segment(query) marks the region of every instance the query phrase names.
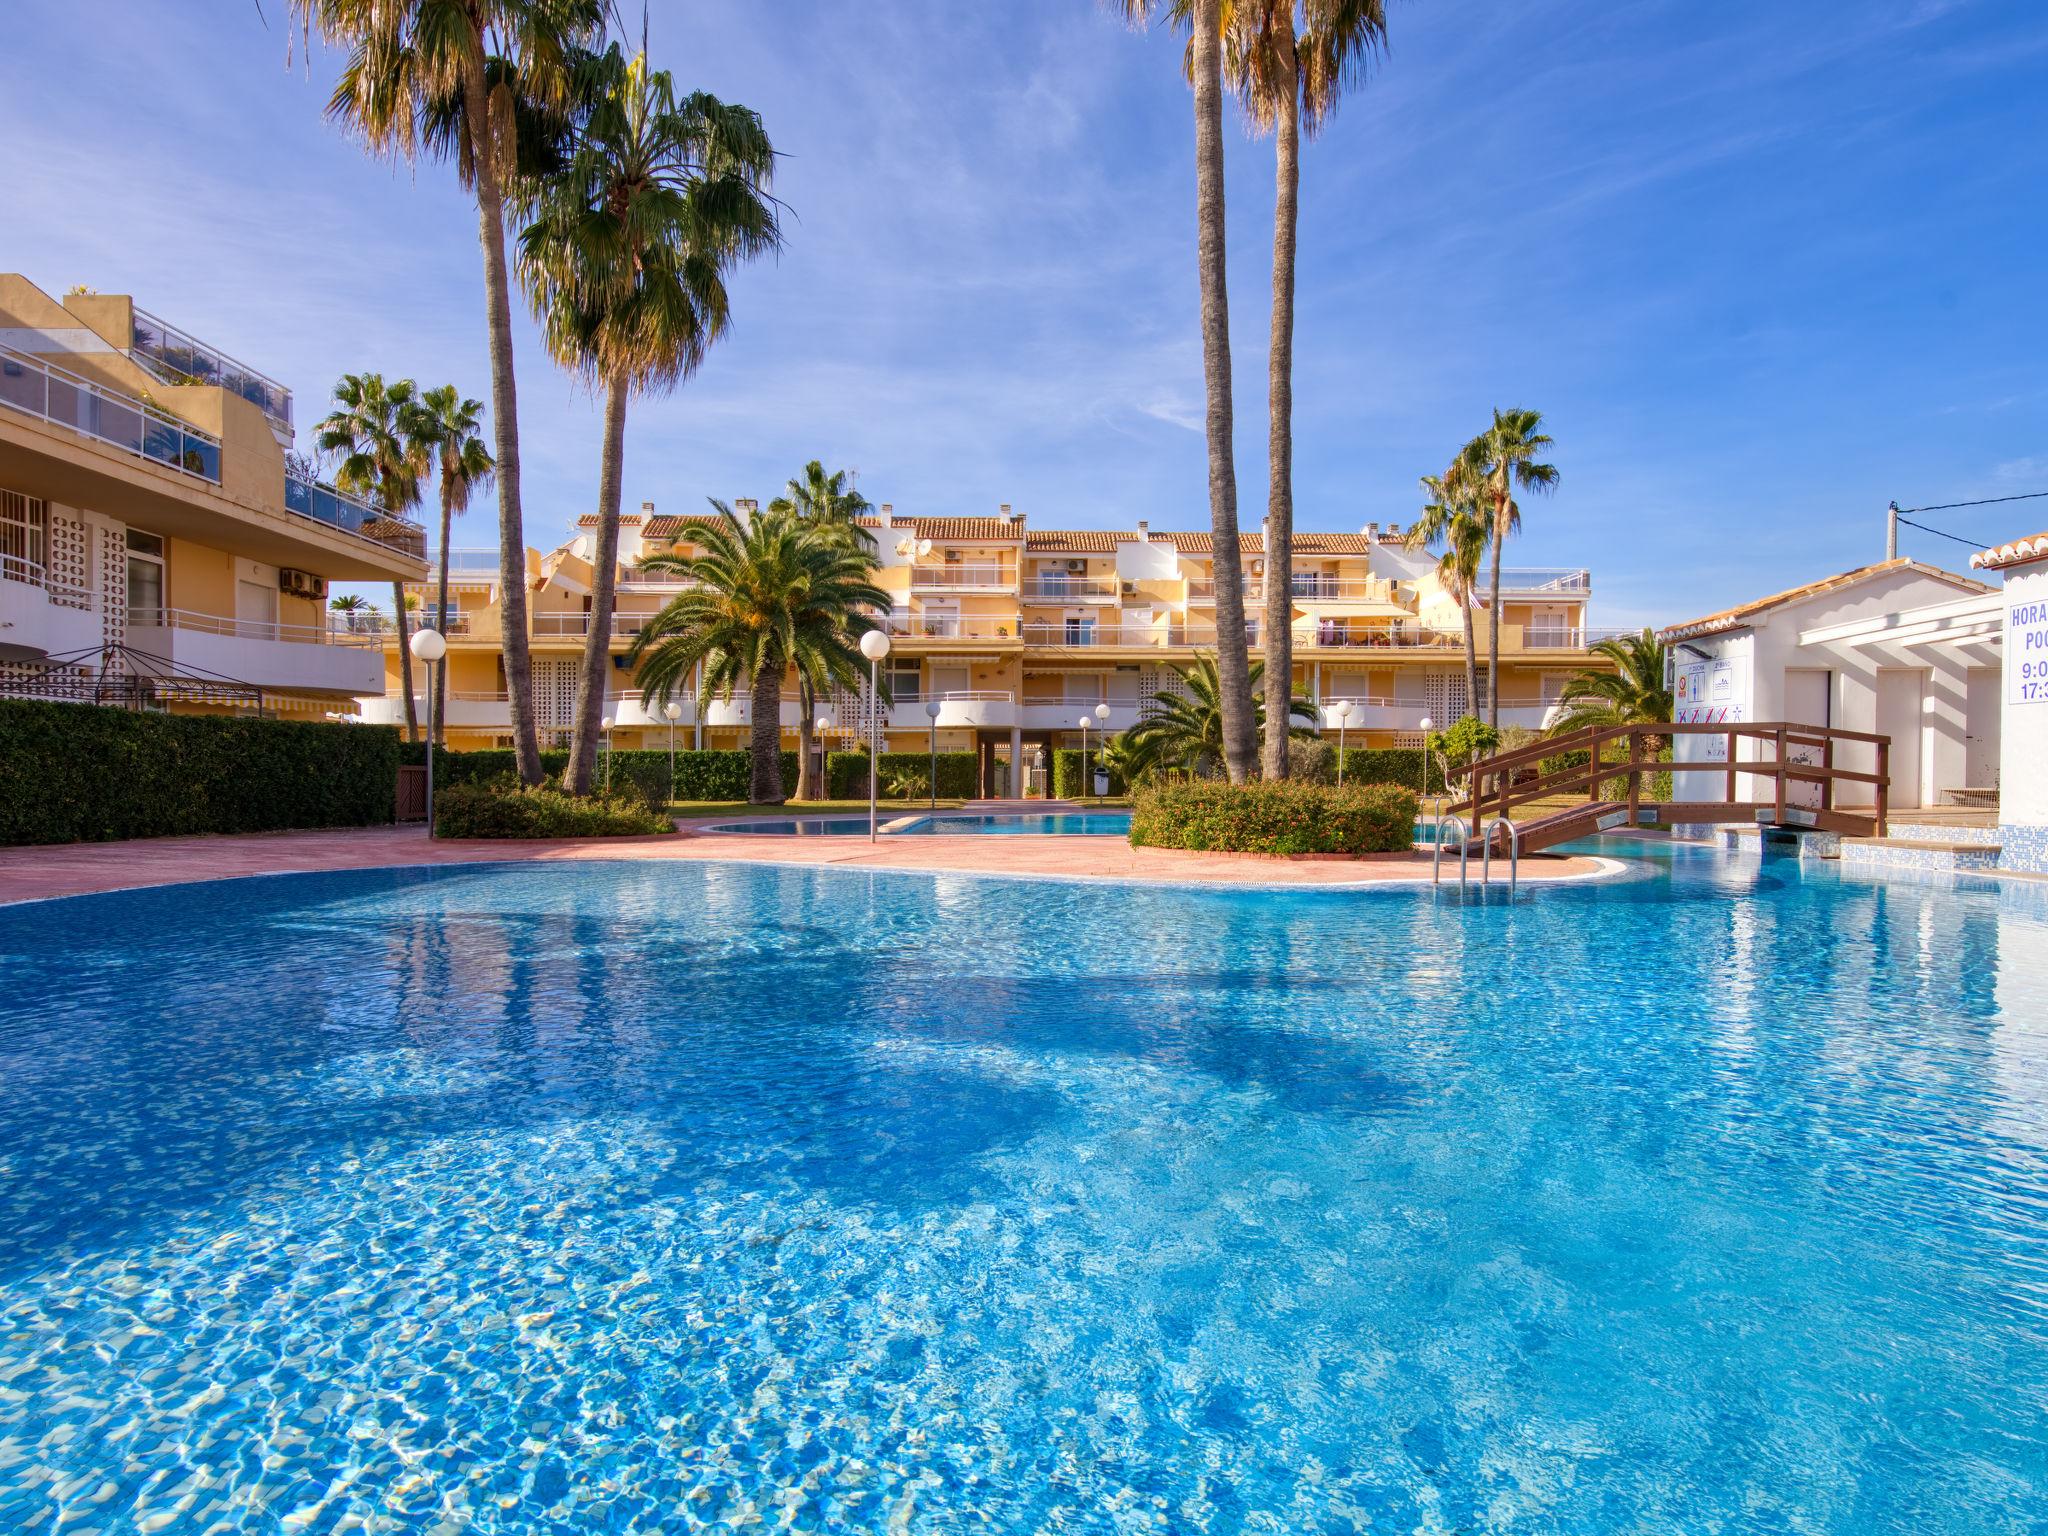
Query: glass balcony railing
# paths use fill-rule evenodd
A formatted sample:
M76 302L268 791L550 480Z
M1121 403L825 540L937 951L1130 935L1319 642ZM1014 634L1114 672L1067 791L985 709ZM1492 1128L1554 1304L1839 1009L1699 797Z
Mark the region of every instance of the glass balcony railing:
M425 555L425 531L415 524L379 510L351 495L287 471L284 486L284 499L286 510L370 541L419 557Z
M290 389L138 307L134 309L130 357L168 383L194 383L221 387L257 405L288 441L293 433L293 404Z
M139 456L217 485L221 478L220 441L137 399L103 387L33 355L0 344L0 403Z

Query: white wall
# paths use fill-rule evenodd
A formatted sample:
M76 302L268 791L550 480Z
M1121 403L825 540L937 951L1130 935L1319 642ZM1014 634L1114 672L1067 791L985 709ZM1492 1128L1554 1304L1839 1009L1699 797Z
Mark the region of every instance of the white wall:
M2048 561L2038 561L2008 571L2004 588L2007 612L2001 739L2000 823L2018 827L2048 828L2048 687L2038 669L2048 664L2048 652L2037 637L2048 632L2038 621L2042 605L2048 605ZM2035 669L2031 679L2022 681L2028 667Z

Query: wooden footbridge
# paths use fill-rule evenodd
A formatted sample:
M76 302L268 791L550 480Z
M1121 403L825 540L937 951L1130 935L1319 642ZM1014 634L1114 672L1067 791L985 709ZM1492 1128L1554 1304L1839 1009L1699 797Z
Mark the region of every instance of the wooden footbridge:
M1888 810L1889 736L1789 723L1717 724L1665 724L1588 727L1481 760L1470 768L1466 797L1446 808L1468 828L1465 849L1471 851L1531 852L1622 825L1634 826L1646 820L1700 824L1728 823L1865 836L1885 836ZM1659 800L1645 793L1646 776L1712 776L1724 796L1716 800ZM1722 750L1712 761L1657 762L1656 748L1680 736L1706 738ZM1875 748L1875 773L1839 767L1836 757L1848 744ZM1872 806L1847 810L1836 805L1838 784L1872 786ZM1511 816L1515 808L1577 794L1585 800L1515 823ZM1541 765L1564 754L1586 754L1585 763L1546 771ZM1742 743L1752 743L1756 757L1740 758ZM1603 792L1618 782L1618 797Z

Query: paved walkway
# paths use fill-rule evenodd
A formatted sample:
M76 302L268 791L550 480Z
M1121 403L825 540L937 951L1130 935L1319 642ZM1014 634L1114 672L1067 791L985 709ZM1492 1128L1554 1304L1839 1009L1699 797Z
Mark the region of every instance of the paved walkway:
M125 842L0 849L0 903L262 874L498 861L653 860L721 860L919 871L1258 886L1329 886L1430 878L1430 861L1426 855L1389 854L1348 861L1303 861L1133 848L1119 838L1098 836L915 836L884 838L874 846L860 838L728 834L565 841L430 841L420 825L142 840ZM1531 857L1521 863L1523 881L1586 877L1603 869L1598 859Z

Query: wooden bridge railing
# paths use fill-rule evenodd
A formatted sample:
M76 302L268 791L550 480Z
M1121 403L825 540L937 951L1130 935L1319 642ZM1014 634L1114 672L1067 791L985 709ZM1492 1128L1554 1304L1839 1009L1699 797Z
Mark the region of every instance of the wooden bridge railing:
M1468 795L1449 806L1450 812L1476 820L1509 813L1513 807L1584 790L1588 801L1601 801L1603 784L1626 778L1625 802L1632 825L1645 803L1700 821L1754 820L1756 811L1769 809L1777 823L1785 824L1788 810L1819 811L1825 819L1840 821L1845 814L1834 804L1837 783L1874 785L1874 835L1884 836L1888 818L1890 736L1790 723L1700 724L1674 723L1587 727L1480 760L1469 769ZM1642 777L1651 773L1719 775L1725 777L1724 801L1651 801L1642 794ZM1644 747L1682 736L1724 738L1725 762L1662 762ZM1842 744L1873 745L1876 755L1875 773L1837 767L1836 752ZM1787 789L1792 782L1821 785L1819 807L1788 806ZM1744 775L1771 780L1771 798L1761 801L1739 799L1738 778ZM1739 761L1738 745L1745 740L1770 744L1771 758ZM1544 760L1581 752L1588 755L1587 763L1546 772L1539 767ZM1790 747L1819 748L1820 762L1810 763L1787 757ZM1604 749L1625 743L1626 757L1603 762ZM1517 780L1517 772L1534 766L1536 774Z

